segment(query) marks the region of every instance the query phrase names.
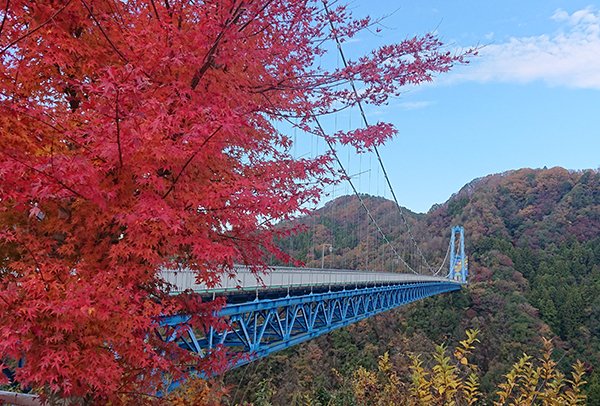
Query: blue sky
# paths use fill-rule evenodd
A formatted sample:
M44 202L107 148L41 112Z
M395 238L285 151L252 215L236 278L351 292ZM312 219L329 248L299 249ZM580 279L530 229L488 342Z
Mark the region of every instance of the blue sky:
M435 30L450 49L481 45L480 55L469 64L437 78L434 83L408 90L401 98L392 100L386 108L368 109L369 121L391 121L399 131L399 137L380 149L401 204L415 211L425 212L435 203L443 202L474 178L511 169L561 166L571 169L600 168L600 3L575 1L372 1L356 0L350 4L355 15L386 16L383 31L378 35L366 32L343 46L350 59L382 44L396 42L413 35ZM383 181L375 182L378 172L372 158L352 156L347 162L351 173L370 171L354 178L363 192L383 195ZM337 116L338 127L353 125L359 121L358 113ZM333 190L333 196L347 193L348 188L342 185Z

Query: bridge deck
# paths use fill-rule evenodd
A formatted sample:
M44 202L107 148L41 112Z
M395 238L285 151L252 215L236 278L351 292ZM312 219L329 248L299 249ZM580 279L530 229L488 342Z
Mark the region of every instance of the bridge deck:
M290 288L358 285L400 283L429 282L453 282L444 277L440 277L399 273L329 269L309 268L275 267L269 273L257 275L246 266L235 266L236 274L232 276L224 275L217 286L210 288L204 283L199 284L195 282L195 273L188 269L178 270L162 270L162 278L175 286L175 292L182 291L188 289L201 293L211 293L243 291L269 289L285 289Z

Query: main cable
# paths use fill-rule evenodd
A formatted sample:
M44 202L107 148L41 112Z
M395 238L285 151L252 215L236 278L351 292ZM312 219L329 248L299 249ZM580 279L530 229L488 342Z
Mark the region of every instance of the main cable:
M449 244L444 258L442 262L442 263L438 269L433 275L433 276L437 276L441 271L445 265L449 255L451 247Z

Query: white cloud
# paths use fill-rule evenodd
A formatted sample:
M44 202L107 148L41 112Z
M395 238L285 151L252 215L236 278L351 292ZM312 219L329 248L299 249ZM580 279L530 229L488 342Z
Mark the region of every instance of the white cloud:
M543 81L551 85L578 88L600 89L600 12L590 7L570 13L561 9L557 10L550 18L561 25L555 33L528 37L512 37L507 42L489 45L481 49L480 56L450 80L473 80L483 82L499 81L525 83L535 81Z
M350 44L363 42L364 41L360 38L356 37L350 37L352 38L347 38L342 41L345 44ZM337 49L336 50L337 52Z
M398 102L390 101L389 105L381 106L368 106L366 112L369 117L379 117L384 119L398 110L403 110L410 111L414 110L423 109L431 106L437 103L434 101L430 101L425 100L421 101L404 101Z
M413 110L425 108L435 104L433 101L409 101L405 102L402 102L397 104L397 108L398 107L405 110Z

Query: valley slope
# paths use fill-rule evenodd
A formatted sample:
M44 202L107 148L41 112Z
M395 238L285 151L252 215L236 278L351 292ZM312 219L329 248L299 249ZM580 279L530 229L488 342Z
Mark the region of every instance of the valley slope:
M351 404L352 398L347 382L353 371L362 365L373 369L380 354L389 351L401 374L406 372L406 352L431 352L435 343L446 343L451 346L463 337L466 328L479 328L481 342L473 356L473 361L481 367L482 388L489 396L496 390L495 385L522 353L538 354L542 337L553 338L556 348L555 358L564 369L577 358L586 362L590 384L590 404L600 403L600 173L594 170L570 171L560 168L545 169L523 169L492 175L472 181L443 204L434 206L427 214L404 213L409 225L430 263L441 264L448 245L450 226L457 224L465 226L471 276L469 286L461 292L428 299L370 319L270 357L229 375L226 380L242 387L252 387L247 399L256 402L266 394L275 405L310 399L325 404ZM308 266L320 267L322 261L329 267L340 268L386 270L397 268L383 242L368 222L356 197L345 196L328 203L311 216L290 225L306 229L293 236L280 241L281 247ZM409 238L393 202L379 197L363 196L367 206L394 244L400 246ZM323 244L331 244L334 250L321 259Z

